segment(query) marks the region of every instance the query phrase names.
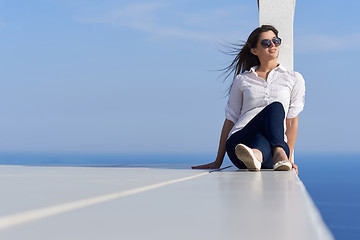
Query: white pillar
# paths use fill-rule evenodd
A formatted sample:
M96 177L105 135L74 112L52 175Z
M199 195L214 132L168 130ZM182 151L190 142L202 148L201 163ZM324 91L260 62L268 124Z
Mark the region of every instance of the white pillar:
M259 9L259 25L273 25L279 32L279 36L282 40L282 43L280 47L278 61L281 64L288 70L293 70L294 66L293 49L293 24L294 20L295 4L296 0L257 0ZM294 162L294 150L291 161Z
M293 26L295 6L295 0L258 0L259 12L259 21L260 25L273 25L279 32L279 36L282 40L282 43L280 47L280 54L278 60L278 62L285 66L289 70L293 70L294 63L293 56Z

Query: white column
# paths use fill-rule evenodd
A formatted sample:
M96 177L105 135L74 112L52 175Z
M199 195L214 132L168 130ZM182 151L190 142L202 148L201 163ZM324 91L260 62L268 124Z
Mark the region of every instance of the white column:
M293 49L293 24L294 20L295 4L296 0L257 0L259 9L259 25L273 25L279 32L279 36L282 40L282 43L280 47L279 54L278 62L283 65L289 70L293 70L294 66ZM291 161L294 162L294 150Z
M296 0L258 0L259 12L259 21L260 25L273 25L279 32L279 36L282 40L282 43L280 47L280 54L278 60L278 62L285 66L289 70L293 70L294 63L293 56L293 24L294 18L295 4Z

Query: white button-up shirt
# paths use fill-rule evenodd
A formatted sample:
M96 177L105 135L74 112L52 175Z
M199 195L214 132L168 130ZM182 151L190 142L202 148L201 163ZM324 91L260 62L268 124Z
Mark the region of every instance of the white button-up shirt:
M269 72L267 81L259 77L255 71L259 66L252 67L250 70L240 74L235 78L231 88L228 102L225 111L226 118L235 124L229 133L229 137L234 133L240 130L253 118L268 105L276 101L282 103L285 111L286 118L295 118L303 109L305 97L305 83L301 74L297 72L287 70L281 64ZM284 128L286 132L286 119L284 121ZM284 135L285 141L287 141L286 135Z

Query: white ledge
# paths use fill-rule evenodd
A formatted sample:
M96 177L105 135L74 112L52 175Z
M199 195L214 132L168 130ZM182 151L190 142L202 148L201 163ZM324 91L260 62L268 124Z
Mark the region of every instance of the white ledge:
M293 171L285 172L275 172L271 170L258 172L239 171L232 167L225 170L212 172L183 169L141 168L109 168L0 166L1 205L0 212L0 239L144 239L278 239L334 239L308 194L303 184ZM73 207L64 210L67 205Z

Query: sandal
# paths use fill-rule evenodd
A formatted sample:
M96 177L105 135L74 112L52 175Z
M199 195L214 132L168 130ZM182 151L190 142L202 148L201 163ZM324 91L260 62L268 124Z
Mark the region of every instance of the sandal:
M286 160L283 160L278 162L273 165L274 171L288 171L292 169L292 165L290 161Z
M250 172L251 171L260 171L261 167L261 163L255 156L251 148L250 148L243 144L238 144L235 148L235 153L238 159L244 163Z

